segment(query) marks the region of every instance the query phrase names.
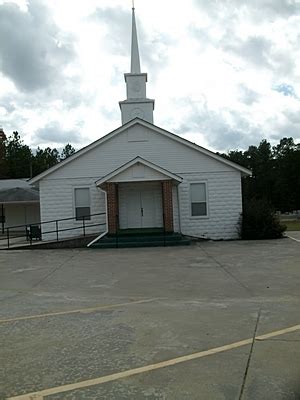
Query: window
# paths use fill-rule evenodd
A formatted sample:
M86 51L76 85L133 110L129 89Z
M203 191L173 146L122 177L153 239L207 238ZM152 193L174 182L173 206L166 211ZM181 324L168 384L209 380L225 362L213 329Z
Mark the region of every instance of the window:
M84 216L86 220L90 220L90 197L89 188L76 188L75 191L75 212L76 220L82 220Z
M206 184L204 183L191 183L190 186L191 208L191 216L205 216L207 215L207 211L206 190Z

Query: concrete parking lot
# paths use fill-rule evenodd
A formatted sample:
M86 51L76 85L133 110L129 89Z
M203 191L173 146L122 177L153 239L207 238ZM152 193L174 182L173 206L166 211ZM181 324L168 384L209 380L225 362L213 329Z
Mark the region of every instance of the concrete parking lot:
M95 399L140 400L144 399L197 400L241 399L246 400L300 400L300 242L292 238L268 241L201 242L185 247L100 250L46 250L0 251L0 297L1 301L0 334L1 399Z

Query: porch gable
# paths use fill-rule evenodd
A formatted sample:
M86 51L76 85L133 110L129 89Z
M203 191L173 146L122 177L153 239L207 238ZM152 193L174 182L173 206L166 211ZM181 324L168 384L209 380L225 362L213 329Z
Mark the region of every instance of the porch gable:
M155 181L172 180L178 183L183 182L181 177L166 170L140 157L137 157L113 171L111 173L96 181L96 185L99 186L106 182L140 182Z

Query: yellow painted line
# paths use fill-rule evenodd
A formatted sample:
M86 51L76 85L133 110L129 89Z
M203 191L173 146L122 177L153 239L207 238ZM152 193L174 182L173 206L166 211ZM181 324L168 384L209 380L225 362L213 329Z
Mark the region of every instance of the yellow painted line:
M153 364L109 375L72 384L68 384L23 395L8 398L7 400L30 400L37 399L32 396L38 396L43 397L84 388L109 382L133 376L139 374L167 367L212 355L248 345L252 343L253 338L249 338L241 341L199 352L183 356ZM300 330L300 324L291 327L276 331L274 331L264 335L257 336L256 339L261 340L265 340L269 338Z
M294 332L300 330L300 324L298 325L297 325L287 328L277 331L271 332L267 334L257 336L255 339L258 340L266 340L273 337L279 336L285 334Z
M300 240L288 235L285 236L297 242L300 242Z
M135 304L139 304L143 303L152 302L156 300L159 300L159 298L153 298L151 299L147 299L134 301L123 303L107 305L93 307L87 308L78 309L66 311L55 312L43 314L32 315L13 318L5 319L0 319L0 323L5 323L23 320L27 320L34 319L49 317L63 315L78 313L89 313L94 312L99 310L103 310L122 307L131 305Z

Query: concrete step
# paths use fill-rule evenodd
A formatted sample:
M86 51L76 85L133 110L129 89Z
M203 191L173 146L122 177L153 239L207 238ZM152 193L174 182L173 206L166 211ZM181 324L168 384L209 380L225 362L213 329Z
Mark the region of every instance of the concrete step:
M188 239L179 234L169 234L164 237L163 235L135 236L124 236L116 238L117 237L106 236L102 238L91 246L89 247L93 248L111 248L142 247L148 247L167 246L188 245L192 242Z
M121 243L136 242L158 241L163 241L164 239L164 235L162 234L156 235L158 234L154 235L140 235L132 236L134 235L124 236L106 236L100 239L102 243L103 242L109 243L112 242L116 242L116 240ZM166 234L165 236L165 240L172 241L177 241L182 239L182 235L178 234Z

